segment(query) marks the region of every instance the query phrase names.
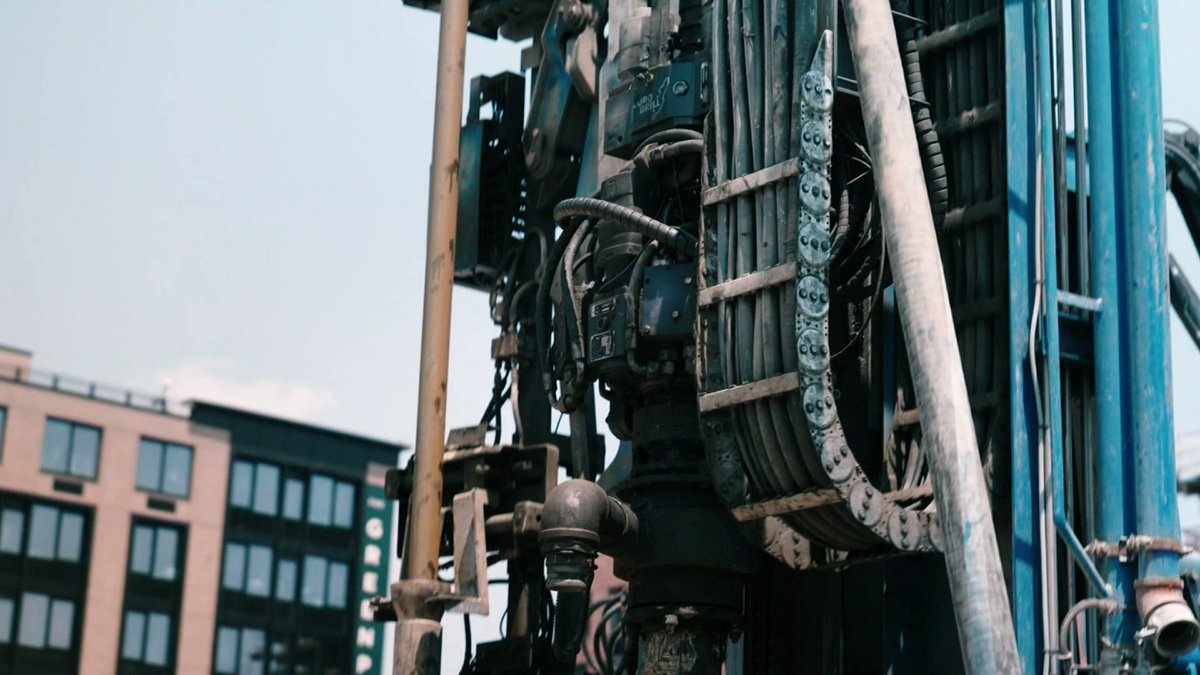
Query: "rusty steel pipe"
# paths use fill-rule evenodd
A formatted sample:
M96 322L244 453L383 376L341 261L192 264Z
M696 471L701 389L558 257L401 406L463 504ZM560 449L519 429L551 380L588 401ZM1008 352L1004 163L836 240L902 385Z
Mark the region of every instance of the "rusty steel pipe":
M966 673L1020 673L1021 667L993 521L961 362L941 259L889 1L885 0L848 0L844 5L847 31L858 77L862 109L873 166L884 231L912 373L945 546L945 557Z
M435 123L429 186L426 260L415 457L415 477L410 504L410 518L402 568L403 581L392 585L393 604L398 616L395 634L394 672L400 675L434 675L440 671L441 639L441 606L434 598L438 587L437 576L442 520L443 461L447 397L447 387L454 258L459 189L458 176L466 42L469 0L442 0L435 105Z
M440 37L437 71L434 136L429 187L427 244L415 457L415 478L411 500L409 533L405 550L404 575L406 579L436 579L442 520L442 463L444 448L455 235L458 213L458 169L463 91L465 50L469 0L446 0L441 4Z

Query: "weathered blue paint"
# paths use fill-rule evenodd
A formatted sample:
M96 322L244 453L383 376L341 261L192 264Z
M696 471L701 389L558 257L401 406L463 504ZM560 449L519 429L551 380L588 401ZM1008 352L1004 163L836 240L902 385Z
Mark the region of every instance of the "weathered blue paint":
M1157 0L1123 0L1113 3L1114 52L1117 56L1113 89L1116 96L1116 118L1119 142L1116 164L1120 181L1118 192L1123 198L1117 221L1117 240L1125 259L1122 317L1128 339L1128 404L1133 415L1127 437L1132 440L1136 534L1179 540L1180 532L1177 503L1170 382L1169 305L1166 237L1165 166L1163 142L1159 24ZM1179 579L1179 555L1160 551L1143 554L1139 567L1139 579Z
M1057 228L1059 215L1056 210L1056 179L1053 172L1055 115L1053 105L1052 51L1049 3L1041 2L1036 11L1036 25L1039 42L1037 52L1038 88L1041 136L1039 140L1041 153L1040 167L1043 195L1041 202L1045 224L1042 232L1044 297L1041 322L1044 338L1043 350L1046 361L1045 381L1041 383L1045 395L1050 402L1047 422L1050 432L1049 447L1044 449L1050 460L1052 514L1057 535L1061 537L1071 557L1084 570L1098 595L1109 596L1105 582L1084 549L1067 517L1064 457L1061 364L1058 271L1059 254ZM1068 183L1074 176L1063 176ZM1068 162L1066 170L1074 163Z
M1051 507L1057 530L1078 542L1065 519L1065 496L1063 490L1063 432L1058 307L1058 247L1056 201L1056 182L1053 168L1055 155L1054 138L1055 123L1052 67L1053 63L1049 3L1042 0L1035 10L1038 45L1035 51L1038 77L1037 86L1039 125L1039 178L1042 182L1040 204L1042 221L1043 298L1041 326L1046 367L1041 384L1043 394L1049 402L1046 423L1049 428L1049 447L1042 448L1051 463Z
M1037 122L1034 103L1036 75L1035 63L1031 56L1036 40L1033 0L1009 0L1004 7L1004 35L1006 70L1006 141L1008 232L1010 427L1011 431L1012 599L1018 649L1025 673L1039 672L1043 646L1041 612L1041 549L1037 516L1037 430L1036 403L1029 378L1029 328L1033 304L1032 283L1036 261L1033 243L1036 232Z
M1088 150L1091 242L1090 264L1094 294L1102 303L1094 328L1097 493L1101 496L1097 505L1097 536L1106 541L1115 542L1132 530L1132 510L1130 500L1132 485L1124 450L1127 411L1122 361L1119 250L1116 237L1116 217L1119 197L1116 180L1116 129L1113 75L1112 32L1110 28L1111 0L1091 0L1086 5L1086 31L1089 144ZM1105 565L1106 578L1116 597L1127 609L1109 619L1107 634L1113 645L1132 646L1138 621L1134 606L1133 578L1129 565L1109 559Z

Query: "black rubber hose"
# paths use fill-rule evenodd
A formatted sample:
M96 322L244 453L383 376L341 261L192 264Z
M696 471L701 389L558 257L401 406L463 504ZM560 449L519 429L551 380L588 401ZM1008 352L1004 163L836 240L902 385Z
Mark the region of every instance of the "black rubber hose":
M555 270L557 269L564 255L567 245L582 222L578 217L562 223L563 234L555 242L543 266L535 304L536 322L535 335L539 358L543 360L543 387L552 408L561 412L568 412L563 401L559 401L556 395L556 380L552 363L549 363L548 356L550 337L549 297Z
M703 134L693 130L681 128L674 128L655 133L645 139L638 145L634 154L637 155L645 148L652 144L659 143L668 143L680 141L695 140L703 140Z
M561 663L573 663L579 651L586 630L589 594L560 592L558 596L552 645L554 655Z
M573 218L595 218L617 221L634 228L641 234L657 241L665 247L694 259L698 258L699 246L697 237L645 215L634 209L603 200L588 198L572 198L561 202L554 208L554 219L560 223ZM567 236L565 231L563 238Z
M701 155L704 151L704 140L689 139L646 147L650 148L638 156L644 155L644 160L647 165L652 165L669 161L680 157L692 155Z
M935 225L940 226L944 220L949 204L948 179L941 145L925 94L919 53L916 44L914 28L910 27L903 31L901 39L903 50L902 58L904 67L906 84L910 98L917 103L913 108L913 117L926 179L926 184Z
M626 292L626 309L630 317L639 317L638 306L644 271L650 259L658 250L658 241L652 241L637 257L633 266ZM627 365L634 373L643 374L647 372L646 368L637 362L636 352L637 336L637 321L627 321L626 331L627 359Z

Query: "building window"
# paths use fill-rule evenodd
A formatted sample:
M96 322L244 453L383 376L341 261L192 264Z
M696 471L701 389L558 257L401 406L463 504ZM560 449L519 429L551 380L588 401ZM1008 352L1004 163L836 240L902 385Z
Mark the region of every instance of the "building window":
M331 562L328 569L327 592L327 606L337 608L345 608L347 601L348 567L345 563Z
M273 465L260 463L256 466L253 511L265 515L276 515L277 511L280 472L279 468Z
M251 495L253 479L253 464L247 462L235 461L232 470L230 484L230 496L229 501L231 506L249 508L251 504Z
M30 522L27 554L30 558L71 562L80 562L82 555L84 520L80 514L66 512L54 507L36 504L30 508ZM19 553L20 533L14 535L14 542L9 542L8 534L0 535L5 552ZM8 531L10 521L17 530L20 513L6 510L3 516L3 528ZM7 550L15 544L15 550Z
M224 675L263 675L267 659L266 648L266 636L263 630L247 628L240 629L221 625L218 629L215 661L214 668L215 672Z
M136 483L138 490L160 493L181 498L188 498L190 489L193 449L188 446L142 438L140 444Z
M276 591L275 596L278 601L291 602L295 600L295 596L297 572L297 564L295 560L279 559L276 577Z
M315 556L306 556L304 562L304 575L302 591L302 602L306 605L314 607L323 607L326 591L325 585L328 563L326 559Z
M271 582L272 576L273 552L269 547L257 545L246 545L235 543L227 543L225 549L225 566L223 576L222 587L229 590L239 591L255 597L270 597L272 590Z
M3 457L4 442L5 438L7 415L7 408L3 407L0 407L0 457Z
M288 478L285 483L283 510L283 515L286 519L299 521L303 519L304 483L300 480Z
M310 480L309 505L309 522L316 525L331 526L348 529L353 525L355 487L352 483L335 480L327 476L313 475Z
M13 599L5 597L0 597L0 644L10 644L12 639L12 632L15 614L15 604Z
M169 663L169 654L171 618L168 614L128 611L125 615L124 635L122 641L121 656L123 660L139 662L152 666L167 667Z
M40 593L23 593L21 597L20 619L17 634L17 643L22 646L41 649L46 648L60 650L67 650L71 649L74 624L75 605L72 601L53 598Z
M322 557L309 555L304 558L304 575L301 596L303 604L312 607L346 608L347 588L349 572L347 563L328 560Z
M180 535L176 528L168 526L157 526L145 524L136 524L133 529L129 568L132 573L150 576L155 579L163 581L174 581L178 575L177 566Z
M280 468L272 464L235 461L233 467L230 488L230 505L237 507L250 509L259 514L273 516L278 513L278 505L280 473Z
M0 513L0 553L18 555L22 553L25 515L23 511L14 509L3 509Z
M92 480L96 479L98 467L101 433L100 428L49 418L46 425L42 459L43 471Z

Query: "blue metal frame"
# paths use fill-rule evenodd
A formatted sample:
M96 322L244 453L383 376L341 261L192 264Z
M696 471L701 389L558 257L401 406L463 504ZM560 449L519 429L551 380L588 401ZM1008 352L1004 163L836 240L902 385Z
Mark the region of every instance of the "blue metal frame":
M1126 436L1132 440L1136 534L1176 540L1180 538L1177 497L1170 381L1170 359L1165 164L1163 141L1158 0L1122 0L1114 2L1116 27L1113 44L1118 57L1114 88L1120 144L1117 154L1122 209L1118 211L1118 243L1125 257L1124 300L1121 315L1128 343L1128 390L1132 423ZM1139 563L1139 580L1179 580L1179 554L1167 551L1144 552Z
M1111 0L1092 0L1086 4L1086 46L1087 50L1089 195L1091 204L1091 265L1093 293L1102 303L1094 328L1098 493L1105 496L1097 506L1097 533L1104 541L1115 542L1133 529L1129 496L1133 489L1124 442L1128 413L1122 364L1120 266L1117 227L1118 201L1116 151L1117 118L1113 87L1113 33L1110 21L1112 13ZM1108 638L1114 645L1131 646L1139 623L1135 609L1132 571L1128 566L1114 559L1106 562L1106 577L1116 597L1127 609L1108 621Z
M1036 231L1037 156L1039 145L1035 100L1037 76L1034 60L1030 56L1037 41L1033 0L1011 0L1005 4L1004 21L1006 72L1006 107L1008 187L1009 345L1012 512L1012 599L1018 650L1026 673L1039 672L1039 660L1044 650L1041 614L1041 546L1038 517L1037 405L1029 378L1029 329L1033 307L1033 282L1037 251L1032 244Z
M1101 302L1094 326L1097 504L1083 506L1095 509L1097 536L1113 544L1130 534L1179 539L1170 399L1164 176L1157 0L1091 0L1086 3L1088 146L1092 293ZM1042 548L1039 517L1038 404L1029 371L1030 349L1043 349L1046 366L1041 386L1051 402L1048 419L1054 521L1070 552L1102 594L1110 592L1127 608L1108 622L1108 639L1123 650L1133 648L1140 621L1135 610L1134 571L1128 563L1108 560L1102 581L1066 519L1060 372L1056 218L1054 201L1052 77L1049 5L1047 0L1009 0L1004 7L1007 84L1011 420L1012 438L1013 597L1019 649L1026 672L1040 671L1043 652ZM1029 331L1036 295L1038 218L1043 218L1045 305L1041 307L1042 344L1031 344ZM1178 555L1159 550L1141 557L1138 578L1179 579Z

